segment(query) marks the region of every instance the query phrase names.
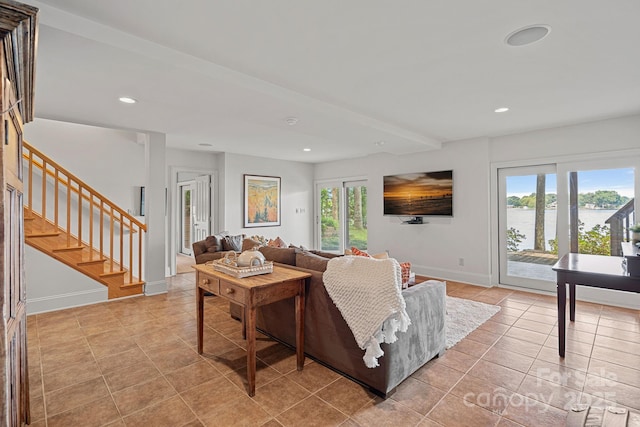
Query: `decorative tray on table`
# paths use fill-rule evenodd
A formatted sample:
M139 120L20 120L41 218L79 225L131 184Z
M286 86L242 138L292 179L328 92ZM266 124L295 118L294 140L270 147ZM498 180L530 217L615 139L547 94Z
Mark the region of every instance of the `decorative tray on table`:
M249 266L238 266L237 258L233 252L220 259L211 261L207 264L211 265L215 270L237 278L243 278L263 274L273 273L273 261L266 261L256 258L252 259Z

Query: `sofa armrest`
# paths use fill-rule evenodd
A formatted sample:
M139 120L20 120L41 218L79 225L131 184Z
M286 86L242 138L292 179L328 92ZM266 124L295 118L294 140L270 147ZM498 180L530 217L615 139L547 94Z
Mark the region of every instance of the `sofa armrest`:
M207 248L205 244L205 240L203 240L192 243L193 256L196 258L200 255L207 252Z

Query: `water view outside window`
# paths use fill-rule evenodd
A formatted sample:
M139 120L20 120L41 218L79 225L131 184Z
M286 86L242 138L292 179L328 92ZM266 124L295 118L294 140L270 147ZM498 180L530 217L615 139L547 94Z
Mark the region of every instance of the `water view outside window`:
M554 281L556 275L549 267L558 259L556 229L557 186L555 174L538 174L536 175L510 176L506 177L507 205L507 244L508 274ZM606 255L611 255L611 231L608 220L619 212L634 196L634 172L633 168L576 171L577 181L577 204L578 234L571 237L579 253ZM544 203L538 198L538 194L544 194ZM631 224L635 220L630 218Z

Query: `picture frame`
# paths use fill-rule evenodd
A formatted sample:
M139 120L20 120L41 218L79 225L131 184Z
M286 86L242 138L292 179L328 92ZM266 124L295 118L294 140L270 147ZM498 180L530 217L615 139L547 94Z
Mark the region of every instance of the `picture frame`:
M277 226L281 225L281 177L244 174L244 219L243 224L245 228Z

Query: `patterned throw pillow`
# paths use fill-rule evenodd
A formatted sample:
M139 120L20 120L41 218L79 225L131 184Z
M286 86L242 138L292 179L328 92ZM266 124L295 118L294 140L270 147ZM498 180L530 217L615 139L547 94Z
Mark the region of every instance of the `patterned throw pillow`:
M282 240L279 236L275 239L272 239L268 241L267 246L271 247L286 248L287 246L283 239Z
M351 247L351 254L356 256L371 257L367 252L360 250L359 249L355 247Z
M245 236L244 234L240 234L242 235L226 236L222 242L223 250L228 251L233 251L240 252L242 249L242 243Z
M403 286L408 284L410 279L411 267L411 263L409 262L402 262L404 263L400 263L402 278L402 284Z

